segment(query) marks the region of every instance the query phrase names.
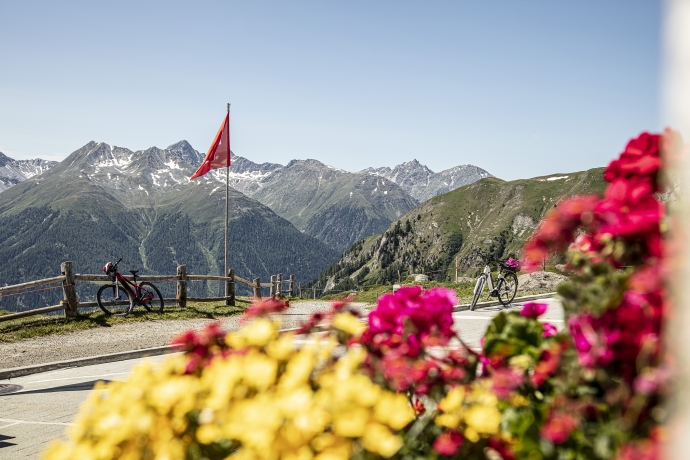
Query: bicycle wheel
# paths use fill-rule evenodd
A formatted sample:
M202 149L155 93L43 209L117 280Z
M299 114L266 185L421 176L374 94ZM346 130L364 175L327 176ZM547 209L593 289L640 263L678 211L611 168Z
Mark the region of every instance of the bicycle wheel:
M141 303L148 311L161 313L163 312L164 304L162 296L158 288L149 282L144 282L140 284L141 291L140 292L141 297L139 299Z
M480 276L477 280L475 287L473 299L470 305L470 311L473 311L480 297L482 292L483 292L486 281L486 279L484 276Z
M498 294L499 302L504 306L508 306L512 302L515 297L518 285L518 282L516 274L511 272L508 272L503 275L504 277L503 283L500 288Z
M111 284L107 285L101 286L97 293L97 302L102 311L109 315L125 316L133 309L133 303L132 296L127 289L119 285L117 290L115 284Z

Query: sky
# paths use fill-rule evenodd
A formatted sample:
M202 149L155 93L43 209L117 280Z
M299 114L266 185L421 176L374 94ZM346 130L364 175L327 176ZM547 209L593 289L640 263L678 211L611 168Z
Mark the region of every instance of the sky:
M216 1L21 2L0 0L0 151L15 159L42 158L60 160L91 140L138 150L154 146L163 148L185 138L200 152L206 152L231 102L231 143L233 152L256 162L286 163L291 160L312 158L349 171L399 164L415 158L436 172L461 164L474 164L506 180L601 167L620 153L628 139L646 130L658 131L664 127L660 106L660 3L652 0L505 1Z

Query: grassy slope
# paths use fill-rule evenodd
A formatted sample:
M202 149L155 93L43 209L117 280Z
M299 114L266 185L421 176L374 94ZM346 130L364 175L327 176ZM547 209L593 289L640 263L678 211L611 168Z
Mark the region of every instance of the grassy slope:
M357 243L346 252L338 263L330 267L321 276L316 289L329 285L347 289L349 284L365 285L390 283L397 280L399 270L403 278L410 273L426 273L439 280L445 280L454 274L455 257L459 258L461 267L460 274L474 275L475 268L461 269L478 264L473 255L476 249L491 252L498 257L504 257L511 253L518 254L522 246L548 211L561 199L580 194L602 194L605 188L602 167L587 171L547 176L508 182L495 178L487 178L431 199L410 211L384 233ZM363 277L358 275L368 270L368 274Z
M182 309L172 306L166 306L163 314L148 313L141 308L137 308L127 317L107 316L99 310L81 314L76 318L68 318L56 315L38 315L4 322L0 322L0 342L14 342L20 340L55 334L61 334L122 324L144 322L155 320L183 320L199 318L216 319L234 315L241 313L245 309L241 307L231 307L219 302L189 302L186 309ZM10 313L0 309L0 316Z

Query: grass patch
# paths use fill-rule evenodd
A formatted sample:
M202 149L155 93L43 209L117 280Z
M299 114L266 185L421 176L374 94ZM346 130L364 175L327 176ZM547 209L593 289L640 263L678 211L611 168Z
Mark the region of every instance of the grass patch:
M435 287L444 287L455 291L460 304L469 304L473 296L475 281L470 282L462 282L458 283L448 282L437 282L415 283L415 285L420 285L427 289ZM375 304L378 298L385 293L389 293L393 292L393 285L375 285L373 286L366 286L362 291L353 293L354 301L370 304ZM336 293L321 297L319 300L331 300L342 299L351 293ZM552 291L524 291L518 290L516 297L546 293ZM498 300L494 298L486 299L489 290L485 288L484 295L481 297L480 302L488 300Z
M174 306L166 306L162 314L148 312L142 307L136 307L127 317L113 316L107 316L99 309L89 312L83 312L76 318L66 318L61 315L40 315L21 318L0 323L0 342L8 343L20 340L56 334L65 334L77 331L99 328L105 328L120 324L167 320L181 320L201 318L216 319L240 314L244 309L242 302L237 307L225 306L223 302L189 302L184 310ZM0 315L10 314L10 312L0 310Z

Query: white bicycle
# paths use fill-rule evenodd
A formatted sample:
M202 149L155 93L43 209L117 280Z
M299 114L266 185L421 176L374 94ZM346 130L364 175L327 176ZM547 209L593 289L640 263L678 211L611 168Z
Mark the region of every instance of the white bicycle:
M474 310L486 286L488 285L489 293L487 297L497 297L500 303L504 306L508 306L514 299L517 291L518 283L517 276L515 272L517 265L506 265L511 259L504 261L495 261L489 256L479 253L483 260L487 262L483 271L479 276L475 285L473 299L470 305L470 310ZM491 264L496 264L498 268L498 272L495 284L491 271Z

